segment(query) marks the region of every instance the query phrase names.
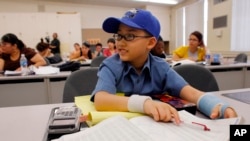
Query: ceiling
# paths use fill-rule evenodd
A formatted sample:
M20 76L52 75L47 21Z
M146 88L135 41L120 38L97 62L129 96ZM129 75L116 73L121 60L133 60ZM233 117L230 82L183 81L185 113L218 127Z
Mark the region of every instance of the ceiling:
M174 5L160 4L145 2L140 2L132 0L11 0L13 1L17 1L36 2L40 3L47 2L59 2L66 3L81 4L85 4L102 5L111 6L128 7L145 7L147 5L155 5L160 6L158 5L167 6L172 6ZM180 3L186 0L177 0L178 2L179 3ZM4 1L8 1L10 0L6 0ZM163 0L161 1L165 1L167 0Z

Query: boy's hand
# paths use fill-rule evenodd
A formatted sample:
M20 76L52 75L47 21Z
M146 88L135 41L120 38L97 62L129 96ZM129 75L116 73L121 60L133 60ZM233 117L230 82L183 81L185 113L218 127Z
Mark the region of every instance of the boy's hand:
M158 101L148 100L146 100L144 104L144 112L148 115L149 115L154 118L155 121L163 121L165 122L172 121L174 120L176 124L178 124L180 123L180 119L177 110L171 106L169 104Z
M229 107L227 109L226 107L223 118L230 118L237 117L237 114L233 108ZM220 106L222 105L219 105L215 107L212 112L210 116L211 119L214 119L219 118L220 112Z

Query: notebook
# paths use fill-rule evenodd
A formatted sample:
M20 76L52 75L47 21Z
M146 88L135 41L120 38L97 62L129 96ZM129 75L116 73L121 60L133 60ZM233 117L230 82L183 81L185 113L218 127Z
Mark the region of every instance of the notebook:
M182 140L189 141L229 141L229 129L231 124L239 124L241 117L236 118L222 119L213 120L200 118L184 110L180 110L182 111L178 111L182 122L179 126L172 122L158 122L154 121L151 117L147 116L141 116L135 117L128 119L124 117L119 115L110 117L89 128L79 132L63 136L53 141L184 141ZM204 127L199 125L192 125L193 120L194 122L207 126L211 130L204 130Z
M246 91L244 92L240 92L228 93L224 93L222 94L223 96L231 98L245 103L250 104L250 91Z

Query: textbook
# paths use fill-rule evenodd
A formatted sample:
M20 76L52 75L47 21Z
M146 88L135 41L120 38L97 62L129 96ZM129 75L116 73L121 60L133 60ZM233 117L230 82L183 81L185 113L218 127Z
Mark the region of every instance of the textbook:
M113 116L101 121L94 126L75 133L62 136L58 139L52 141L184 141L182 140L189 141L229 141L229 135L230 137L229 129L231 124L238 124L241 118L239 117L236 118L220 119L213 120L200 118L184 110L177 111L178 112L182 121L178 126L173 122L160 122L154 121L151 117L147 116L139 116L128 119L123 116L119 115Z

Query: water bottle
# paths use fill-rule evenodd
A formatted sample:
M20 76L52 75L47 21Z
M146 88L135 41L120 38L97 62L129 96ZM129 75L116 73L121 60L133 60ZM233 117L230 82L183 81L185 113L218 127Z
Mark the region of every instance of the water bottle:
M28 71L27 68L28 70L28 64L27 59L24 54L21 54L20 63L20 64L22 75L27 75Z
M205 57L205 65L210 65L211 61L210 63L211 57L211 55L209 50L207 49Z

